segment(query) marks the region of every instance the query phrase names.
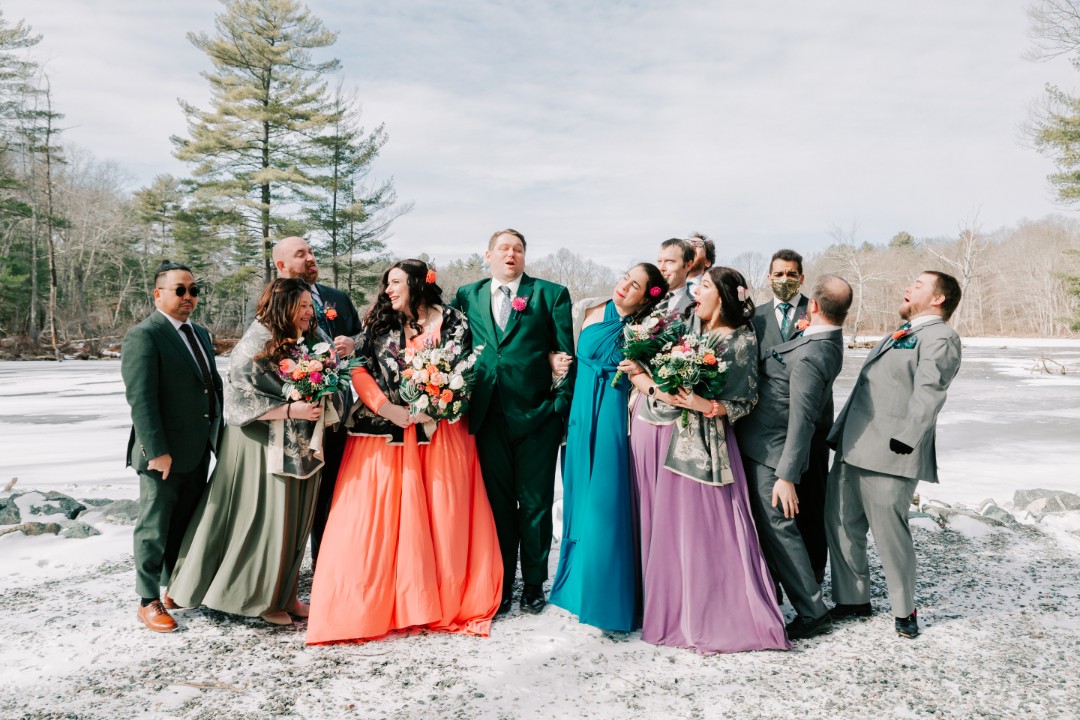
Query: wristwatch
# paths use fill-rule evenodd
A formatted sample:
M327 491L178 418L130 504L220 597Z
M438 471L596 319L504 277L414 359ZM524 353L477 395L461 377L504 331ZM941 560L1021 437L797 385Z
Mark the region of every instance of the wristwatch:
M649 387L647 392L650 397L654 396L657 389L657 385L653 385Z

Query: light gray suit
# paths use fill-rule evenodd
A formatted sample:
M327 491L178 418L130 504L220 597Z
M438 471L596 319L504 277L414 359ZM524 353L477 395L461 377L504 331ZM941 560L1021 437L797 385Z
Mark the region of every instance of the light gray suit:
M750 415L734 426L747 473L751 506L766 559L774 578L779 581L799 616L808 619L820 618L828 611L795 518L785 518L782 507L772 507L771 500L774 485L778 477L797 484L810 464L811 442L816 427L832 423L831 402L833 382L843 366L843 332L838 329L801 336L775 346L759 367L759 402Z
M866 555L866 534L872 531L888 584L890 605L896 617L908 617L914 610L915 556L907 514L918 481L938 482L935 443L936 419L946 399L947 389L960 368L961 348L958 334L938 317L912 328L908 337L898 345L888 335L868 354L854 387L828 438L836 450L826 498L827 528L832 570L834 600L845 605L869 603L869 572ZM908 455L889 450L892 438L914 449Z
M681 316L686 310L695 300L692 295L688 292L688 287L684 286L675 290L671 291L665 299L662 304L665 307L676 310ZM669 307L669 303L672 295L675 295L676 299L673 307Z

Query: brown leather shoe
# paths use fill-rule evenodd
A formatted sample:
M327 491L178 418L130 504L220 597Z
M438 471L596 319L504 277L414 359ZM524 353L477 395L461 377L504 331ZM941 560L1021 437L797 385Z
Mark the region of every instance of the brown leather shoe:
M156 632L166 633L174 631L177 627L177 623L175 621L164 608L160 600L155 600L148 605L139 607L137 614L138 619L149 629Z
M169 595L167 591L163 594L162 606L167 610L176 610L181 608Z

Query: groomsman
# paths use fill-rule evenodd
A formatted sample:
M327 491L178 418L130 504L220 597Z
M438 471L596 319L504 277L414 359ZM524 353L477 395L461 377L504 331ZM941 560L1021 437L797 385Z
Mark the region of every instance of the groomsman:
M705 272L715 264L715 242L700 233L694 233L687 241L691 246L695 254L688 273L687 282L688 293L693 297L694 290L701 282Z
M834 618L871 615L866 533L872 531L887 583L889 601L898 634L912 639L919 634L914 597L916 559L907 513L918 481L938 482L935 445L936 421L961 362L961 343L957 334L947 323L961 300L961 289L955 278L941 272L924 271L905 291L899 313L904 322L897 331L883 338L867 357L854 387L828 438L836 452L828 486L826 505L828 540L831 557Z
M136 616L148 629L158 632L171 632L178 627L166 608L176 608L166 593L164 605L158 595L169 582L183 537L206 484L211 453L215 449L221 424L222 381L215 364L213 347L208 330L189 321L198 303L199 289L189 267L164 261L156 273L153 294L156 312L126 333L122 346L121 369L127 401L131 409L132 426L127 449L127 464L139 473L139 515L133 532L136 590L142 600Z
M759 400L752 413L734 425L745 464L750 501L766 561L774 578L781 584L798 616L786 627L790 639L808 638L830 630L832 623L796 520L802 509L798 490L809 467L813 434L832 423L831 397L834 380L842 368L843 352L842 327L852 300L852 291L846 280L827 274L818 279L808 301L809 324L799 336L774 346L759 371Z
M479 459L498 534L504 566L504 586L498 614L509 611L519 552L524 586L520 602L522 610L538 614L547 603L542 584L548 579L548 559L553 531L552 512L556 459L570 409L574 367L570 366L567 377L553 389L549 352L574 353L570 294L565 287L524 274L526 246L524 235L508 228L492 234L485 256L493 277L459 288L453 304L467 316L475 347L484 346L476 366L477 377L469 412L470 432L476 436Z
M659 249L656 264L661 273L667 281L669 290L667 297L660 305L665 311L676 311L681 313L695 301L687 284L687 277L691 266L695 259L695 251L688 241L677 238L672 238L662 242Z
M317 282L319 272L314 254L304 238L292 236L281 239L273 247L272 255L279 278L300 278L309 284L319 327L333 340L336 351L344 358L353 354L355 346L355 338L361 331L360 318L349 296L344 292ZM343 421L335 429L327 428L324 438L324 461L312 528L311 547L313 567L316 563L347 436ZM351 392L346 394L346 406L342 417L348 417Z
M798 252L788 249L781 249L772 255L768 278L773 299L757 307L752 322L757 336L760 361L765 363L774 347L798 336L808 324L808 298L799 291L804 283L803 258ZM825 487L829 469L829 449L826 442L827 427L816 429L811 440L809 465L803 474L797 489L800 511L796 520L818 584L823 581L827 560L827 544L824 525ZM835 411L831 393L825 398L822 416L828 415L830 424Z

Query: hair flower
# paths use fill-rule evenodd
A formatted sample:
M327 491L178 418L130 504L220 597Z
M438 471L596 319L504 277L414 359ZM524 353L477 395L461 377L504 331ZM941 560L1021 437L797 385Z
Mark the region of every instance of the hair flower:
M738 286L737 289L737 297L740 302L745 302L749 297L749 293L746 287Z
M437 277L437 272L433 269L429 269L426 274L425 279L425 284L435 284Z
M520 313L520 312L524 311L527 306L528 296L522 297L515 297L512 302L512 309Z
M659 296L663 291L661 287L657 285L658 286L652 286L648 291L649 295L654 298Z

